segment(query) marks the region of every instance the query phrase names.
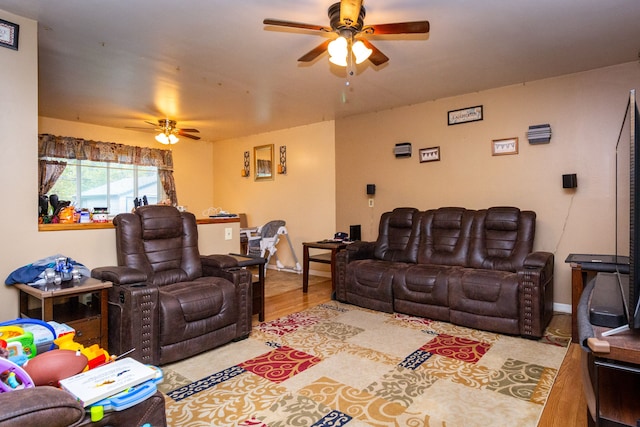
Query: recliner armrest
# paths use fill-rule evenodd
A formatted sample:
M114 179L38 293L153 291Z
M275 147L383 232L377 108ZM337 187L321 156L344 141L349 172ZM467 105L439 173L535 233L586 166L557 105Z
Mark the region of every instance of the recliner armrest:
M539 251L528 254L523 263L524 268L543 268L549 264L553 265L554 260L554 256L552 253Z
M28 388L0 394L0 426L11 426L46 425L52 427L74 425L84 417L85 413L84 409L71 394L59 389L48 386L40 386L33 388Z
M92 269L91 274L92 277L103 281L108 281L118 285L123 285L146 282L148 278L144 272L134 268L122 266L106 266Z
M376 242L357 241L346 246L345 256L347 263L351 261L361 259L370 259L374 258L374 251Z
M543 337L545 328L553 315L554 253L546 252L534 252L527 255L524 261L522 269L518 270L520 317L520 332L523 337L536 338Z
M226 269L236 267L238 266L238 262L236 258L228 255L215 254L211 255L201 256L202 267L210 267L216 269Z

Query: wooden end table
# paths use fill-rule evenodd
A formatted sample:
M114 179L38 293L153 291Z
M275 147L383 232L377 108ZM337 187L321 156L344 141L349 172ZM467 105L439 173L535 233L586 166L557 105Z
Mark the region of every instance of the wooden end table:
M20 316L24 318L31 318L62 323L74 328L76 332L75 341L86 346L97 344L104 349L108 349L108 289L112 287L112 283L88 277L79 280L63 282L59 284L47 284L39 286L33 286L26 284L14 284L15 288L19 290L20 310Z
M331 265L331 269L332 291L335 292L336 282L335 260L337 252L347 247L347 243L340 241L319 241L315 242L303 242L303 293L308 293L309 263L312 262L322 263ZM311 255L309 253L309 248L314 249L322 249L326 252Z

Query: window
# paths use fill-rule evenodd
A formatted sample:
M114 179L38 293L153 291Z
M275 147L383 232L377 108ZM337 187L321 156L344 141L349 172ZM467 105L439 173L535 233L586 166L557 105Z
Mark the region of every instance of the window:
M166 197L158 175L158 168L151 166L146 166L85 160L68 159L66 168L48 193L49 195L56 194L60 200L69 201L78 208L86 208L90 211L97 207L107 207L110 217L125 212L130 212L134 206L134 199L146 197L149 204L155 204Z

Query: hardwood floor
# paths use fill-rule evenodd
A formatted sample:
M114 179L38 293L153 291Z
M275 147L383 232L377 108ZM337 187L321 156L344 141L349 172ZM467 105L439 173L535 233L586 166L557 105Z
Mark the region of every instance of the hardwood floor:
M587 426L587 406L582 387L581 356L582 351L578 344L571 344L559 371L538 425L540 427L562 427ZM310 276L309 289L307 294L302 293L302 276L297 274L268 270L266 277L265 320L269 321L331 300L331 281L325 277ZM558 328L570 332L571 325L569 315L558 315L552 320ZM253 318L254 324L258 322L256 314Z

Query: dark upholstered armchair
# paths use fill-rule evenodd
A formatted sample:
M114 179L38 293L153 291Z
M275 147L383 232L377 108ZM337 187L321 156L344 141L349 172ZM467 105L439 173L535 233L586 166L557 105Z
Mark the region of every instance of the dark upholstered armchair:
M38 387L22 389L0 394L0 426L7 427L41 426L54 427L77 427L84 426L99 427L106 426L119 427L142 426L146 424L156 427L166 426L165 403L163 394L159 391L145 400L130 408L119 411L108 411L100 421L92 422L90 415L81 404L69 393L63 390L49 386L38 386Z
M114 218L118 266L102 267L92 270L92 277L113 282L114 286L109 293L109 351L114 354L121 354L135 347L131 356L144 363L161 365L176 361L248 336L251 328L251 276L248 271L237 269L225 270L207 267L209 263L217 267L218 262L211 258L199 255L196 216L187 212L182 213L170 206L149 205L137 208L134 213L120 214Z

